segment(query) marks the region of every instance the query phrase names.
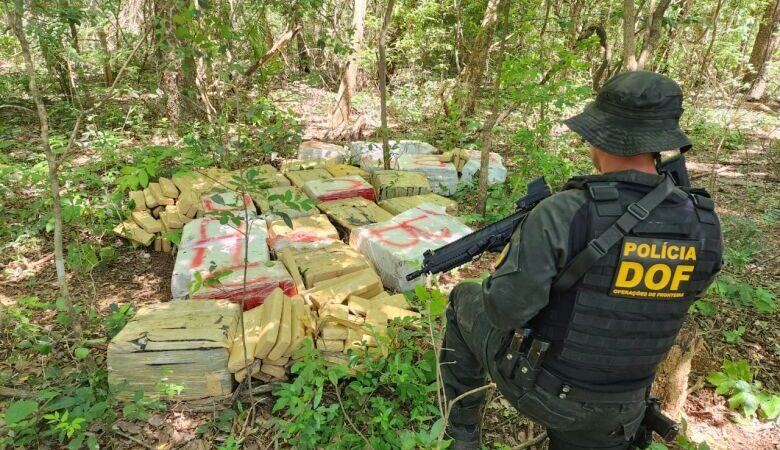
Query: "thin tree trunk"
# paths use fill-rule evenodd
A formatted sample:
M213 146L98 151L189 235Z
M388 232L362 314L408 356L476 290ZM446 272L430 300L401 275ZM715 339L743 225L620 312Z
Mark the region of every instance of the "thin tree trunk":
M181 65L176 54L176 39L172 30L173 26L172 22L173 10L175 6L163 0L155 0L155 7L157 18L163 20L162 30L162 34L157 36L158 40L164 40L166 48L162 49L162 65L161 80L162 89L165 94L166 102L166 115L171 126L178 134L181 115L180 68Z
M743 82L749 85L748 97L752 99L759 99L763 97L765 93L768 73L767 68L767 64L771 59L778 42L778 23L780 20L780 0L775 0L769 2L764 12L752 50L750 60L750 69L745 74L743 78Z
M623 25L623 42L624 46L623 51L623 59L624 69L631 71L637 70L638 64L635 54L636 43L635 32L635 26L636 10L634 0L624 0Z
M681 413L688 394L688 388L692 359L701 348L703 341L694 325L686 325L678 335L665 360L659 365L653 387L653 393L661 402L663 408L673 419L677 419Z
M392 12L395 0L388 0L382 27L379 38L379 73L381 130L383 150L383 163L386 170L390 170L390 157L389 140L388 136L389 132L387 121L387 97L386 78L387 74L386 55L386 39L387 29L392 16Z
M54 221L54 256L59 296L63 301L65 313L69 318L75 332L80 338L81 332L81 325L77 319L70 295L65 263L63 231L63 222L60 193L61 188L58 177L58 161L49 144L49 138L48 115L36 81L36 72L29 45L23 26L22 13L21 7L9 6L7 12L8 25L19 41L29 81L30 93L35 104L40 126L40 133L41 145L46 156L52 201L52 210Z
M718 18L723 4L723 0L718 0L718 1L714 8L711 20L712 26L709 43L700 65L698 72L691 84L691 89L697 86L702 76L706 70L710 55L716 39L718 30Z
M337 102L331 117L331 128L346 127L349 123L352 103L358 72L358 62L359 54L362 48L364 32L364 23L367 6L367 0L354 0L354 11L352 24L354 31L352 42L352 52L343 73L337 97Z
M637 70L643 70L647 62L653 54L661 35L661 28L664 15L672 0L661 0L657 3L651 0L651 9L649 12L649 23L647 28L647 32L643 47L637 62Z
M103 66L104 80L106 87L110 87L113 82L113 69L111 61L111 55L107 40L107 35L103 29L98 29L98 35L99 39L103 52Z
M496 71L493 88L492 97L492 101L490 113L485 122L481 134L481 149L480 168L478 186L478 193L476 209L478 213L484 215L486 211L486 207L489 183L488 182L490 151L492 146L493 134L493 130L499 117L500 88L501 84L501 74L503 62L505 54L505 40L502 39L496 64ZM502 5L504 18L503 29L505 35L508 34L509 20L510 0L506 0Z
M460 97L459 109L461 116L470 116L474 113L476 102L482 82L487 61L490 45L493 40L498 19L498 13L502 4L508 0L488 0L484 16L482 20L480 29L475 39L466 65L461 73L461 79L467 90L466 94Z

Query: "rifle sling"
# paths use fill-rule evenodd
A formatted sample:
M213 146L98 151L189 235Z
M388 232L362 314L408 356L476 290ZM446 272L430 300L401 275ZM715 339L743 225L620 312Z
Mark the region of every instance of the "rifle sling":
M626 211L608 228L599 236L591 240L584 249L570 260L553 282L552 289L558 292L562 292L568 290L575 285L590 268L605 255L613 246L619 242L639 223L647 218L654 209L658 206L674 191L675 185L670 175L665 175L663 181L641 199L629 205Z

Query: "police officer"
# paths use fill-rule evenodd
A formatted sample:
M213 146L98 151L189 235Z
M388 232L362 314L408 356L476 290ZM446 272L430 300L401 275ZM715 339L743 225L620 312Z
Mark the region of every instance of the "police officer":
M493 274L482 283L462 282L451 293L441 360L443 384L448 401L484 385L486 373L519 412L547 428L551 449L626 449L639 428L657 365L664 359L684 321L690 304L704 293L721 266L722 246L720 225L710 196L702 190L677 187L668 174L658 174L659 152L674 149L686 152L692 143L678 126L682 111L682 89L668 77L648 72L627 72L613 77L582 113L564 122L591 145L592 160L600 175L576 177L567 183L565 190L541 202L515 231ZM480 447L479 414L486 394L484 390L466 396L452 407L447 430L457 450Z

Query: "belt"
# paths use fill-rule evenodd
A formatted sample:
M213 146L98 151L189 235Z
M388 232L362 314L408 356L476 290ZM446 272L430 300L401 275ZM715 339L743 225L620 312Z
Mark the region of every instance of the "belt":
M587 402L598 402L611 403L640 401L646 399L647 388L642 388L625 392L612 393L600 392L578 388L564 382L546 370L542 369L538 375L536 381L536 385L543 390L560 398L574 401Z

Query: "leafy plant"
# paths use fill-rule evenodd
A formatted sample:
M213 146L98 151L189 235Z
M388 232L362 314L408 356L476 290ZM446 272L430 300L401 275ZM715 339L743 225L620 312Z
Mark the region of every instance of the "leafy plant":
M737 281L735 277L724 274L717 279L710 288L721 297L734 303L741 306L750 306L763 313L773 313L776 309L775 296L769 291L760 287L755 287L746 283Z
M708 375L707 380L716 387L716 394L727 396L729 408L741 411L748 418L760 411L762 417L769 420L773 420L780 415L780 396L765 392L760 383L754 379L747 361L743 360L736 361L724 360L722 367L724 371L713 372Z
M742 336L746 330L746 326L740 326L736 329L723 331L723 334L726 341L730 343L743 343Z

